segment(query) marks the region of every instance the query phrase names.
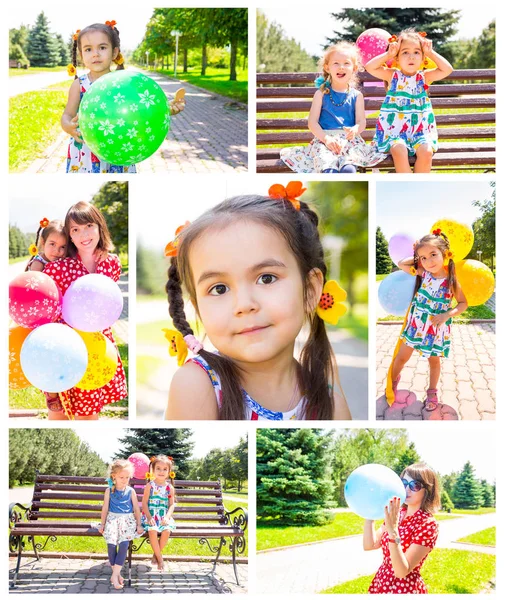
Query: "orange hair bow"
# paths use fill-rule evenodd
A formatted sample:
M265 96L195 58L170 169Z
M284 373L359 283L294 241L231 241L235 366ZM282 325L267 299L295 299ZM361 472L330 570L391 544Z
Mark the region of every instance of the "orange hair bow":
M174 239L166 245L165 250L165 257L173 257L177 256L178 246L180 242L180 235L182 232L191 222L187 221L176 229Z
M43 218L40 222L39 224L41 228L44 228L48 226L49 222L50 221L46 218Z
M418 32L419 35L424 38L427 37L427 33L423 31L424 32Z
M78 39L79 34L81 30L79 28L73 35L73 39L74 41Z
M117 23L115 20L111 20L113 21L106 21L105 24L113 29L114 29Z
M388 40L389 45L390 44L398 41L398 39L396 35L391 36Z
M440 236L442 232L443 231L439 228L434 230L433 230L432 234L436 236Z
M298 181L292 181L285 187L281 184L275 184L270 187L268 191L269 198L276 199L287 200L292 203L292 204L296 210L300 210L300 202L296 199L305 192L307 188L304 188L302 182Z

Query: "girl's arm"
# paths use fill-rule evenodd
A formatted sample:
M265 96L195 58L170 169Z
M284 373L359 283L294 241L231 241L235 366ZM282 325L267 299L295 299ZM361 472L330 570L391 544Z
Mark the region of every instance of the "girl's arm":
M110 489L108 486L104 494L104 500L102 509L101 514L101 521L99 529L98 529L101 534L103 533L104 529L109 508L110 493Z
M31 264L29 268L30 271L35 271L42 272L44 269L45 264L44 266L40 261L37 260L34 260Z
M432 40L423 40L423 50L426 57L432 60L437 65L437 69L430 70L425 72L425 82L429 85L435 81L443 79L452 73L453 69L452 65L443 57L433 50L432 44Z
M308 127L312 134L320 141L326 145L328 149L338 154L341 152L341 147L337 140L333 137L326 134L319 124L319 120L321 112L323 96L322 90L317 90L314 95L308 119Z
M366 118L364 98L363 94L360 91L356 99L355 112L355 125L352 127L344 127L346 134L346 139L354 139L356 135L360 135L366 128Z
M175 491L173 485L169 484L170 488L169 508L166 517L167 522L173 515L175 508Z
M208 376L201 367L190 362L177 370L170 385L168 404L165 414L165 420L217 420L219 416L217 401L213 387Z
M351 420L352 418L345 396L342 389L337 368L334 366L333 373L333 393L334 407L333 420Z
M399 261L398 265L399 269L400 269L407 273L412 274L411 270L414 265L415 267L414 257L409 257L403 259ZM420 266L419 262L418 260L417 274L421 277L424 271L424 268Z
M391 82L392 77L395 70L383 65L388 61L394 59L398 53L400 46L398 42L389 43L388 51L375 57L366 63L364 67L368 73L377 78L388 82Z
M459 283L456 282L456 288L454 296L458 302L456 306L449 310L444 313L441 313L432 317L432 323L435 325L440 325L446 322L450 318L452 318L460 314L465 311L468 307L468 303Z
M139 530L143 530L141 523L141 513L140 509L137 495L135 490L132 487L132 500L134 515L136 520L137 526L137 531L140 532Z
M363 549L366 551L378 549L381 547L381 539L384 532L384 525L381 525L380 529L378 530L375 529L375 522L372 520L365 520L365 523L363 537Z
M150 522L154 520L148 508L148 502L150 495L151 486L149 482L145 487L144 489L142 503L142 511L146 519L149 524L155 524Z
M78 129L78 118L77 114L80 102L80 83L79 79L75 79L70 88L66 107L61 118L61 126L63 130L71 136L79 143L83 143L83 140Z

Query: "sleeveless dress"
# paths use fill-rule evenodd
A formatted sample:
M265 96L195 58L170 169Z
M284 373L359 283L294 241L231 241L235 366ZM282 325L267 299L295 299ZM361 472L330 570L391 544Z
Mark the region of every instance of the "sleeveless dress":
M103 533L102 535L108 544L117 545L125 541L130 541L143 535L137 533L137 525L133 509L132 496L133 490L129 485L123 490L116 490L110 493L109 508Z
M397 578L394 574L390 554L387 530L381 536L381 546L383 554L383 561L376 574L369 588L368 593L373 594L427 594L428 590L420 574L421 568L427 556L404 578ZM410 516L406 516L407 509L403 508L400 513L399 536L401 540L401 545L404 553L413 543L433 549L438 537L438 524L432 515L428 512L420 509Z
M128 396L126 379L120 356L118 351L118 365L114 376L110 382L101 388L93 390L83 390L76 387L66 391L71 407L72 413L76 415L92 415L100 412L105 404L116 402ZM54 280L64 295L72 282L89 273L78 255L74 258L69 258L49 263L43 271ZM105 275L114 281L118 282L121 272L121 265L117 256L109 254L107 258L96 266L96 273ZM101 332L106 336L116 345L111 329L109 328Z
M162 521L166 515L169 509L169 501L171 494L171 487L169 484L157 485L154 481L150 481L150 495L148 501L148 509L155 521L155 525L149 525L146 515L142 514L142 525L146 531L155 530L153 531L162 532L166 530L171 532L176 530L176 525L172 516L165 525Z
M296 407L289 411L283 412L272 411L262 406L249 396L245 390L242 391L245 407L245 420L273 420L277 421L290 420L303 420L305 398L301 398ZM222 403L222 392L220 380L218 374L214 371L203 357L199 356L195 356L187 362L193 362L202 368L207 374L213 386L218 408L221 409Z
M68 147L66 173L136 173L136 165L122 166L113 165L105 161L100 160L90 149L86 144L79 143L71 136ZM92 83L89 79L88 74L79 77L80 93L80 100L82 100L83 95L88 91Z
M357 135L353 140L346 140L344 127L353 127L356 123L356 103L359 93L355 88L350 88L349 91L340 93L328 88L328 93L323 95L319 125L327 134L337 138L342 147L340 154L336 154L327 148L325 144L315 137L307 146L299 146L284 148L280 151L280 158L291 170L300 173L319 173L329 169L340 171L344 166L349 164L361 167L373 167L385 159L387 155L378 153L371 145L367 145L361 136Z
M374 140L377 152L389 153L393 144L400 143L405 145L410 156L415 155L417 147L424 144L428 145L435 153L438 148L438 137L434 113L432 107L431 101L427 93L428 86L425 81L424 71L420 71L410 76L404 74L399 70L395 70L378 118Z
M30 271L31 269L31 265L35 262L39 262L45 267L51 261L49 261L39 254L37 254L31 258L28 263L26 267L25 271Z
M448 358L450 347L450 337L452 318L448 319L444 324L437 326L431 323L432 316L446 312L451 309L453 294L450 289L446 278L436 278L425 270L422 276L422 283L413 300L410 308L405 326L400 336L406 345L415 349L424 357L439 356Z

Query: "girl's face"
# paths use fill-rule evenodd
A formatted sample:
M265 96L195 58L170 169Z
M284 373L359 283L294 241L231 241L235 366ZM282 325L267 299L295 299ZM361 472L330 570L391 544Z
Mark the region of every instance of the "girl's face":
M122 469L114 474L112 478L115 485L117 489L121 490L125 488L128 484L130 477L130 472L126 469Z
M330 54L326 63L325 64L325 69L331 76L332 82L343 85L348 84L353 74L356 70L356 66L352 58L349 54L339 51L335 51Z
M420 265L427 271L433 274L439 273L443 270L444 256L441 250L436 246L429 244L430 245L425 245L418 248L417 253Z
M106 34L100 31L91 31L81 36L80 41L80 51L83 62L86 68L96 75L101 75L110 71L110 67L112 60L116 58L119 52L118 48L113 48L109 38Z
M60 259L65 257L67 248L67 240L65 236L60 233L52 232L48 236L43 246L42 250L44 254L48 261L52 262Z
M85 253L90 254L94 252L100 240L100 230L98 224L91 222L83 224L78 224L70 220L69 233L70 237L76 248L79 253Z
M162 462L157 462L153 469L154 477L157 482L162 482L167 480L169 476L169 466Z
M402 71L407 74L415 74L421 67L424 57L420 42L408 38L402 40L398 54L398 63Z
M409 505L420 506L424 498L426 491L422 483L418 481L413 479L410 475L404 474L402 478L402 482L404 483L406 493L406 497L405 504Z
M196 239L189 252L189 257L196 294L198 312L211 342L223 354L238 362L257 364L271 360L284 352L292 354L295 340L304 322L305 312L302 277L296 259L282 236L269 227L250 221L235 221L223 229L209 229Z

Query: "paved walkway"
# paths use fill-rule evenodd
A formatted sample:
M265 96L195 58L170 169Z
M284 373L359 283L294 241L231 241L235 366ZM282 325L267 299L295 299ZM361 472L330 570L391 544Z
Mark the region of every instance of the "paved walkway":
M137 165L137 173L230 173L247 171L248 147L247 107L230 99L207 91L181 81L172 79L157 73L143 71L130 67L133 70L145 73L155 80L162 88L170 100L174 98L176 90L182 87L186 88L186 107L183 112L173 117L167 137L154 155ZM68 135L62 132L45 152L28 166L25 173L65 173L68 141Z
M27 92L41 90L58 83L70 80L65 68L63 71L53 72L45 72L28 75L22 75L9 77L8 87L9 97L12 97Z
M439 386L439 398L445 406L441 406L431 413L422 410L422 404L429 386L429 374L428 361L415 352L401 373L399 388L401 392L401 403L389 410L383 396L388 372L395 346L401 331L401 325L396 325L379 323L376 327L376 380L377 418L381 420L419 420L423 419L438 420L452 419L479 420L494 420L496 411L495 323L475 323L464 325L452 325L450 358L442 360L442 370Z
M362 535L345 538L257 554L257 592L277 594L298 593L317 593L343 582L374 573L382 563L382 553L378 551L365 552L362 547ZM496 521L496 512L488 515L468 516L439 522L440 532L436 548L461 548L461 544L453 544L457 539L495 525ZM469 549L476 551L479 547L473 546Z
M117 591L110 584L111 569L104 560L82 559L43 558L39 562L33 558L23 560L16 588L9 592L18 594L35 593L83 593L87 594L96 593L134 594L139 593L187 593L247 593L247 564L238 565L239 579L242 585L237 585L231 564L218 563L215 576L210 573L212 567L211 563L190 562L173 562L165 561L166 570L163 574L151 569L149 561L132 560L132 587ZM16 558L9 558L9 576L11 580ZM128 576L126 567L123 571L123 577Z

